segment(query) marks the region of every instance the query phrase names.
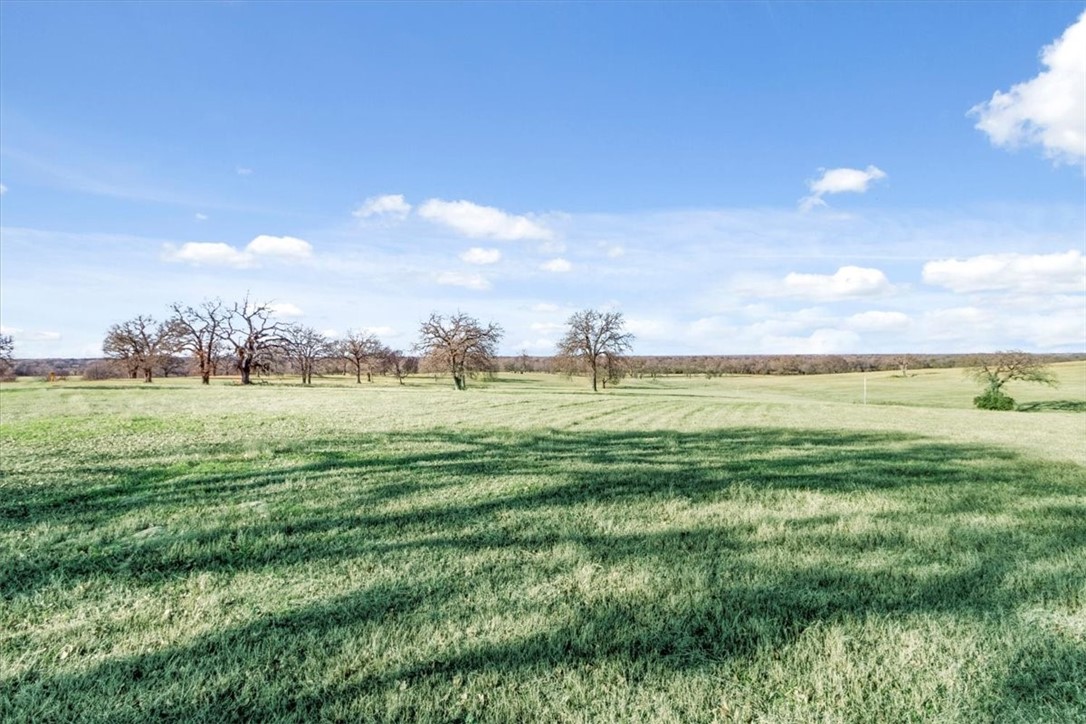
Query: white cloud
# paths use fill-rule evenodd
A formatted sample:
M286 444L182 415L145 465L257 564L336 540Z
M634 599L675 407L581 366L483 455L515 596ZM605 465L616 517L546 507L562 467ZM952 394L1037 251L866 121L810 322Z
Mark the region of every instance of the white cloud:
M825 170L819 179L807 182L812 193L800 200L800 208L805 211L809 211L815 207L827 205L822 197L828 194L834 194L846 192L865 193L872 182L885 178L886 173L874 165L870 165L865 169L838 168Z
M374 326L372 327L363 327L362 331L367 334L372 334L382 338L399 336L395 329L389 326Z
M412 205L406 201L402 194L388 194L368 198L352 214L358 218L367 218L375 216L381 216L400 219L404 219L411 211Z
M59 341L63 338L60 333L51 331L40 331L26 330L19 328L0 325L0 334L9 335L17 342L50 342Z
M268 306L274 314L284 317L299 317L304 316L304 312L299 307L292 303L284 302L272 302Z
M7 193L8 189L5 184L0 184L0 196L1 196Z
M842 299L885 294L893 288L883 272L879 269L850 266L843 266L831 275L789 273L783 281L782 294L825 300Z
M165 261L174 262L184 262L197 265L230 266L240 268L253 267L254 261L252 255L237 249L227 244L218 242L186 242L179 248L172 244L164 244L162 257Z
M339 332L335 329L326 329L321 331L321 335L329 339L334 339L339 337Z
M239 167L241 166L235 168L236 174L242 176L247 176L253 174L253 169L246 167Z
M546 240L552 238L554 232L526 216L509 214L497 208L479 205L465 200L455 201L446 201L439 199L429 199L418 210L419 215L428 220L446 225L471 238L490 238L502 240L520 240L525 239Z
M540 322L530 324L530 329L543 334L553 334L562 332L566 330L566 325L561 323Z
M1042 49L1041 61L1048 68L1032 79L1015 85L1006 93L997 90L989 101L974 106L968 114L979 118L975 128L986 133L994 145L1012 148L1025 144L1042 146L1046 156L1056 161L1083 165L1086 161L1086 11L1057 40Z
M261 256L266 256L290 259L302 259L309 258L312 254L312 245L302 239L286 236L279 237L266 235L258 235L246 246L245 251L250 254Z
M550 313L559 311L560 307L558 305L550 303L536 303L531 306L531 311L537 312Z
M927 262L922 269L923 280L929 284L945 287L956 292L970 292L1000 290L1012 290L1022 292L1086 292L1086 258L1077 249L1062 253L1027 255L1011 253L982 255L964 259L946 259Z
M824 354L856 352L860 350L861 341L859 336L853 331L828 328L814 330L808 337L766 337L761 340L761 346L766 353L796 354Z
M208 215L201 213L197 212L194 216L197 221L205 221L209 219Z
M867 311L853 315L846 320L846 326L851 330L877 332L903 330L909 326L911 321L908 315L901 312L887 311Z
M442 285L462 287L479 291L484 291L490 289L491 285L487 279L479 274L474 274L452 271L440 272L436 277L436 282Z
M572 264L564 258L555 258L544 263L539 267L543 270L556 273L562 273L569 272L572 268Z
M501 252L497 249L486 249L478 247L473 247L460 254L460 258L467 263L482 265L493 264L497 262L501 259Z
M169 262L182 262L200 265L245 268L256 266L260 258L274 258L284 260L300 260L309 258L312 254L312 246L304 240L288 236L278 237L262 235L256 237L242 250L221 242L189 242L182 244L180 248L170 243L163 244L162 259Z

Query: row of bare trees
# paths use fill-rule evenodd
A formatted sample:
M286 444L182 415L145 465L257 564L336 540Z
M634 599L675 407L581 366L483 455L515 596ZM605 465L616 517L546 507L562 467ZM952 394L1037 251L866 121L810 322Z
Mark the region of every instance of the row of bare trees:
M338 342L309 326L276 321L271 305L253 303L248 297L229 305L216 298L194 306L172 303L169 316L161 321L144 314L110 327L103 342L103 353L123 366L130 377L152 382L155 369L162 369L164 362L182 354L189 357L205 385L228 357L244 385L252 382L253 375L271 370L277 361L286 360L301 375L303 384L310 384L321 363L339 359L353 370L357 383L378 373L395 375L401 383L406 375L417 369L416 359L383 344L375 335L351 330ZM421 323L414 351L422 356L422 368L449 373L457 390L465 390L470 377L497 371L497 348L504 331L494 322L484 324L464 312L446 316L434 313ZM617 381L624 373L623 357L630 349L634 337L625 331L621 313L586 310L569 317L568 330L556 348L556 368L571 374L583 372L590 377L593 390Z
M254 375L272 370L278 362L287 361L301 374L303 384L311 384L319 363L340 359L353 367L359 384L364 372L370 382L374 373L392 373L401 381L413 369L411 358L382 344L375 335L350 330L342 341L333 340L311 327L275 320L271 304L254 302L247 298L229 305L219 299L207 300L195 306L172 303L168 318L160 321L144 314L109 327L103 343L103 354L119 363L132 379L142 375L146 382L152 382L154 370L162 368L164 361L179 355L188 355L205 385L229 361L229 366L238 373L242 384L251 384Z

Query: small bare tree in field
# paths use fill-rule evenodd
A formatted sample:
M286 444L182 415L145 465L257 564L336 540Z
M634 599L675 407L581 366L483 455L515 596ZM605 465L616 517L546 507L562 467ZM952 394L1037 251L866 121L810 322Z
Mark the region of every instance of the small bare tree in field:
M568 330L557 346L557 356L566 362L585 364L591 375L593 391L598 391L598 380L616 380L622 357L630 351L635 336L624 331L624 321L621 312L599 312L595 310L584 310L571 316L568 322Z
M365 371L368 382L372 382L372 375L384 365L387 350L375 335L348 329L346 336L339 344L339 353L353 368L356 373L356 382L360 384L363 370Z
M0 335L0 379L12 379L15 377L14 372L14 340L12 335Z
M483 326L474 318L466 314L460 312L447 318L434 313L420 325L420 338L415 349L439 362L452 374L455 389L465 390L468 375L492 369L497 346L503 334L501 327L493 323Z
M282 345L283 349L289 358L296 364L301 375L303 385L312 384L312 376L317 363L333 354L335 346L329 339L315 329L303 325L295 324L284 327Z
M247 297L241 302L235 302L230 311L226 326L227 332L226 339L233 349L236 365L243 385L251 384L252 371L267 367L271 362L274 352L283 346L284 325L272 319L272 309L268 303L257 304L251 302Z
M119 360L124 364L132 378L136 378L142 369L145 383L152 382L155 367L159 365L161 358L176 352L176 342L170 324L165 322L160 323L149 316L140 315L135 318L109 327L103 343L103 353L108 357Z
M412 357L405 356L401 350L394 350L389 348L385 348L384 354L386 367L396 378L400 385L404 385L404 380L408 375L417 370L418 364L418 360Z
M227 332L227 325L230 312L219 298L203 302L196 307L184 307L179 303L172 304L170 308L173 313L169 323L180 350L189 352L197 363L202 384L208 385L215 368L215 362Z
M1055 387L1059 382L1048 367L1034 355L1016 350L1008 350L982 356L976 359L967 374L986 387L984 393L974 398L975 406L982 409L1009 410L1014 409L1016 402L1003 391L1004 384L1014 380L1039 383Z

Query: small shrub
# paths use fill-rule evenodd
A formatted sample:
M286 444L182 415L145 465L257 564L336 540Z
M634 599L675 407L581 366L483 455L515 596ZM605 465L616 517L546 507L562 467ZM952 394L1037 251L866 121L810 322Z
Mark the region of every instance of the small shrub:
M988 389L985 393L974 398L973 401L975 406L980 409L1005 411L1015 409L1015 400L998 389Z

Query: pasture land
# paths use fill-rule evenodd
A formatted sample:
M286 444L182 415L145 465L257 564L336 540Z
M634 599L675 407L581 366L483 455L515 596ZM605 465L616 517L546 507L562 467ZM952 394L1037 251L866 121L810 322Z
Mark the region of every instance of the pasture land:
M1009 391L1030 412L1002 413L970 409L978 387L953 370L869 374L863 406L863 376L632 380L594 396L583 379L509 374L456 393L445 379L380 380L369 386L329 377L308 390L285 382L251 387L170 379L152 384L19 381L0 389L0 721L449 721L1086 722L1086 413L1086 362L1057 365L1061 388L1012 386Z

